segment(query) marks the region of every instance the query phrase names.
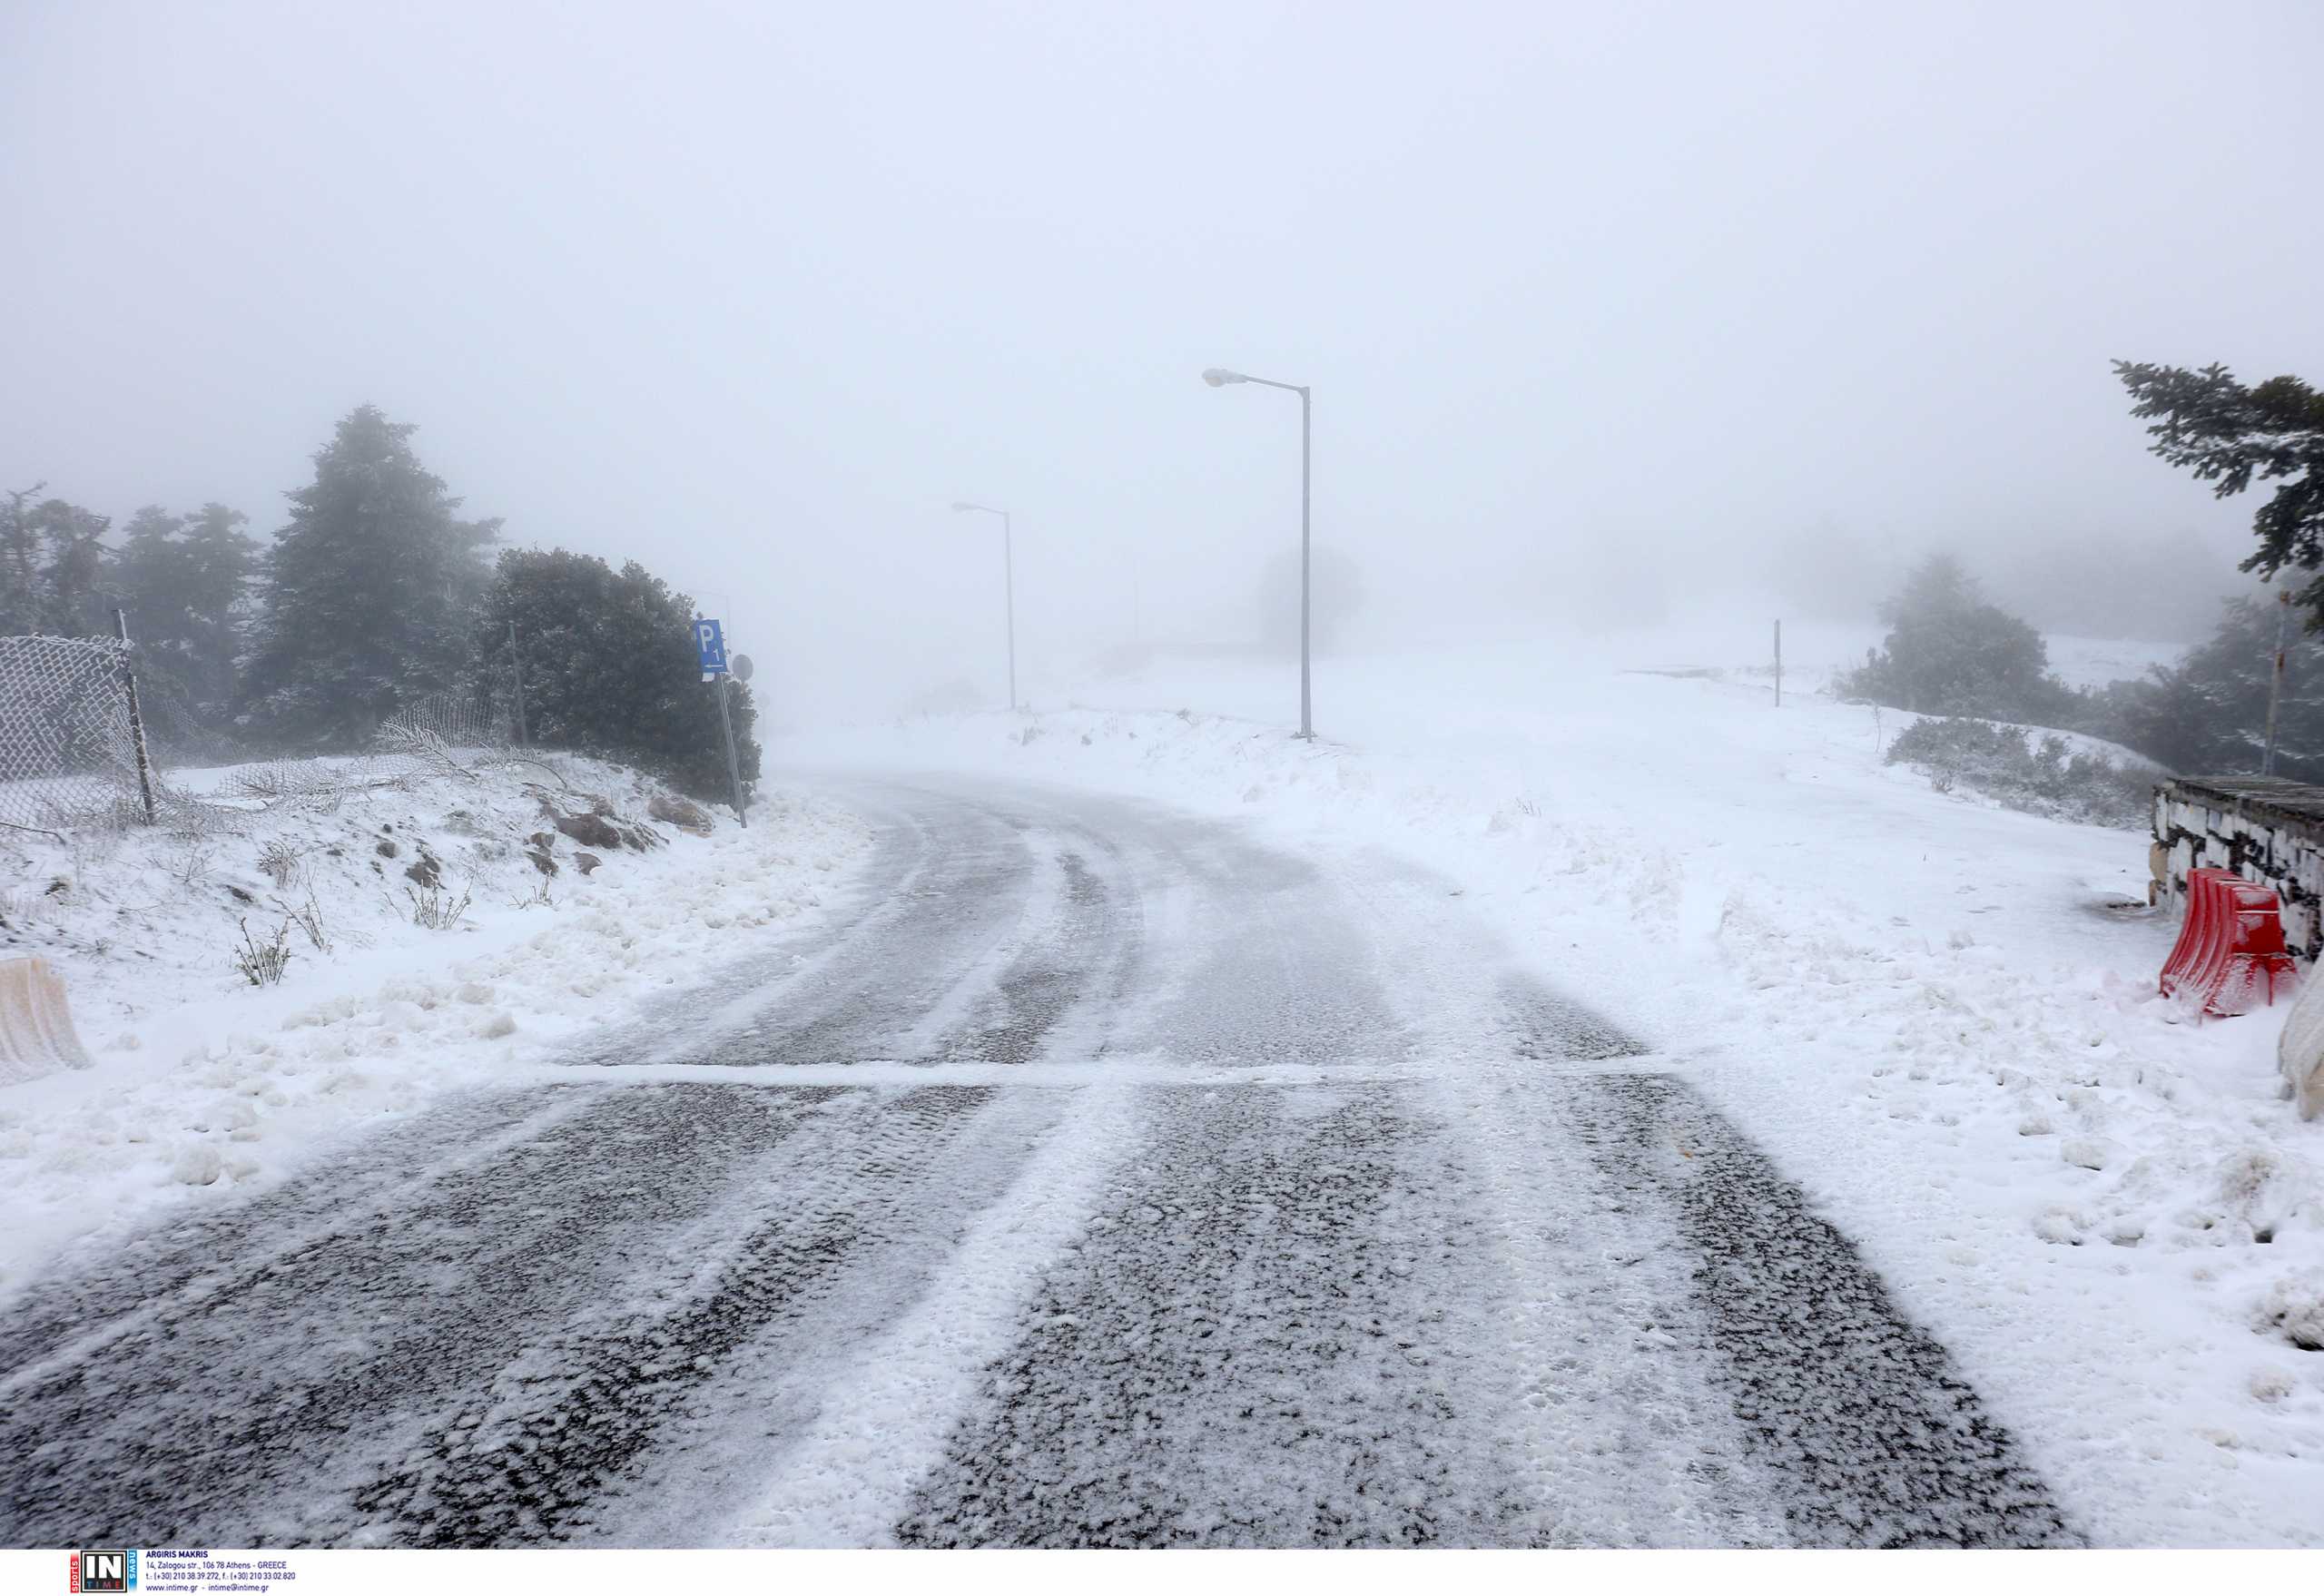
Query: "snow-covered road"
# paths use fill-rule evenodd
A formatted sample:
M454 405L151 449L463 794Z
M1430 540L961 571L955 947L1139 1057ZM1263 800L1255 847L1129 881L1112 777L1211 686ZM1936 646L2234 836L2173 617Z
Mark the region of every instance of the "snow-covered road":
M1444 883L1381 855L1289 856L1226 826L1116 798L949 780L845 787L879 842L852 896L814 931L777 938L564 1068L442 1103L331 1168L174 1225L34 1284L0 1322L0 1542L176 1544L2032 1544L2077 1539L1994 1415L1763 1153L1620 1030L1525 976Z

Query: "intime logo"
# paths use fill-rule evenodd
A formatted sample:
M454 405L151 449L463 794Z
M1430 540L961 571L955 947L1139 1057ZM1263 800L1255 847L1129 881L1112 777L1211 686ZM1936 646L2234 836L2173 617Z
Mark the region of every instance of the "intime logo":
M75 1592L107 1593L133 1591L137 1586L136 1552L125 1550L84 1550L74 1552L72 1557L70 1591Z

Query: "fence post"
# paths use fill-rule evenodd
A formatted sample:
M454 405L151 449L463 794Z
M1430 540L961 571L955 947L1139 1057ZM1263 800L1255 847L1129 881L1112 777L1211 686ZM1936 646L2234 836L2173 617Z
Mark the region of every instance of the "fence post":
M123 665L137 770L145 820L150 824L156 821L156 808L147 745L134 672L130 656L130 640L123 607L113 607L117 638L123 645Z
M1777 618L1774 623L1774 706L1780 708L1781 699L1782 668L1781 622Z
M513 619L509 624L508 633L514 688L517 741L519 747L528 744L528 734L525 707L520 656L518 653L517 629Z

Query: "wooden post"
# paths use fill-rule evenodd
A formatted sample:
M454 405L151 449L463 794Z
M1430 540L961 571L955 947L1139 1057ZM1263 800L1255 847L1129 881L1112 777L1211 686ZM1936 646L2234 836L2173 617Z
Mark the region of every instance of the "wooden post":
M1775 675L1774 699L1776 707L1780 708L1781 699L1782 669L1781 623L1778 619L1774 622L1774 655Z

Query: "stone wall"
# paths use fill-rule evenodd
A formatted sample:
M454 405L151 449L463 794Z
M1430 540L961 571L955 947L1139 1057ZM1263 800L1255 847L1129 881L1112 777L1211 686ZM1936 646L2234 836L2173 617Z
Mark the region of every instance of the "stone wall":
M2272 777L2185 777L2164 783L2156 793L2151 859L2153 901L2183 902L2191 870L2220 867L2275 889L2282 901L2286 946L2304 964L2324 952L2324 788Z

